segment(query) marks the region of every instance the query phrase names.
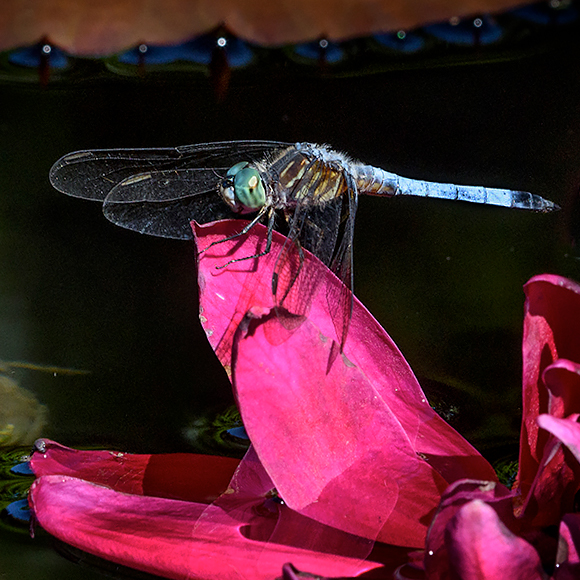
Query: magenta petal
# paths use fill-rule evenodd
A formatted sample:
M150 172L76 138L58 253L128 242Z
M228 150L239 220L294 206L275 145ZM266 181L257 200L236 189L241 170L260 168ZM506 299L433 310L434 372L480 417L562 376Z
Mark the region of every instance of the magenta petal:
M135 455L112 451L78 450L66 447L56 442L46 439L39 439L35 444L35 451L32 455L30 462L31 467L37 477L55 474L79 478L110 487L126 493L143 494L143 477L150 455Z
M428 579L435 578L448 579L450 572L450 557L446 540L447 528L462 507L475 500L484 501L496 512L505 525L513 531L517 530L519 524L514 517L512 506L513 494L504 486L496 482L468 480L454 482L443 494L439 508L432 521L429 530L425 546L425 568Z
M523 496L527 495L534 479L543 454L543 447L547 440L547 435L539 431L536 421L537 415L549 412L549 396L542 379L542 372L557 359L566 359L580 364L580 340L578 340L580 325L580 285L563 277L552 275L535 276L525 285L526 299L523 345L523 413L518 480L518 485ZM568 414L572 412L580 412L580 409L568 409Z
M36 476L59 474L73 477L110 487L121 492L209 503L225 491L232 476L239 463L237 459L225 457L181 453L152 455L146 454L131 454L114 451L86 450L78 450L69 448L47 439L39 439L35 445L36 449L31 458L30 465Z
M573 454L577 462L580 462L580 433L579 414L575 414L563 419L557 418L550 415L540 415L537 420L539 427L549 432L566 446Z
M449 556L450 577L465 580L544 580L545 576L538 553L529 543L510 532L502 522L493 508L481 500L474 500L464 505L447 525L445 540Z
M555 417L563 418L574 413L580 413L580 364L563 358L559 358L544 370L542 379L548 393L548 404L547 413ZM580 328L577 336L580 341Z
M30 503L40 525L50 533L65 542L105 559L150 573L173 579L233 580L243 578L255 580L270 580L279 576L284 563L292 561L300 568L320 574L327 573L332 576L352 576L379 566L372 563L361 566L360 562L332 554L319 553L280 544L267 544L249 539L244 534L244 530L270 525L268 520L250 508L233 513L227 513L217 506L125 494L80 480L62 476L45 476L35 481L30 491ZM259 536L259 530L248 534Z
M426 458L448 482L468 477L479 479L496 480L495 472L474 448L432 410L410 367L390 337L355 296L349 333L343 349L348 361L356 365L396 417L416 452ZM271 288L273 267L286 238L274 231L271 252L257 259L240 261L222 268L228 261L254 255L265 249L267 229L257 224L245 237L222 241L242 229L246 222L224 220L201 226L192 222L198 248L203 249L216 242L220 242L201 254L199 264L200 305L200 318L210 342L227 371L231 372L231 354L233 337L246 313L251 311L257 315L270 312L274 305ZM314 257L305 251L305 257L318 285L313 296L308 318L319 330L323 336L337 340L326 295L336 295L341 282ZM270 358L270 353L265 351L260 358Z
M222 220L202 225L191 222L199 253L198 278L200 293L200 319L210 343L226 371L231 372L231 352L234 334L245 315L250 309L262 308L268 309L274 306L271 287L271 276L259 276L255 273L268 267L271 273L276 253L272 251L261 258L242 260L224 267L229 260L245 258L263 252L266 246L266 239L255 234L259 226L255 226L244 238L225 239L241 231L246 223L240 220Z
M577 403L580 392L580 366L564 359L559 359L544 370L543 375L547 393L550 415L540 415L537 420L539 427L545 428L540 438L543 442L542 453L532 484L521 498L524 504L516 508L518 515L526 520L529 525L540 526L556 525L565 513L575 511L575 496L580 486L580 466L577 459L568 453L562 443L574 454L579 442L569 438L566 433L579 427L573 418L578 415L571 415L561 423L552 423L550 418L557 419L569 414L569 410L580 407Z
M529 341L534 336L541 338L549 338L547 342L540 341L526 345L526 350L530 349L528 354L534 354L537 360L541 359L544 344L552 344L558 358L565 358L580 363L580 344L578 340L578 334L580 327L580 284L560 276L546 274L534 277L528 281L524 287L526 294L526 330L524 336L524 342ZM546 334L546 327L551 330Z
M448 485L427 462L418 457L398 420L358 368L340 356L326 373L331 345L310 322L306 321L287 341L275 348L266 361L262 354L271 350L268 340L268 324L259 325L248 337L240 340L235 369L235 386L244 424L263 465L272 478L278 492L289 507L320 522L373 540L378 537L383 541L399 545L422 546L429 514L436 509L441 492Z
M435 414L429 406L409 366L388 335L356 299L343 356L338 354L334 327L326 296L337 294L340 282L317 260L306 252L306 267L317 282L307 320L292 332L286 331L272 313L272 270L285 238L274 232L271 251L258 259L238 261L222 268L228 261L258 254L266 245L266 228L257 225L242 239L222 240L244 226L236 222L218 222L201 227L193 224L199 248L207 248L212 242L221 241L200 255L199 274L201 294L202 320L210 341L226 369L230 369L234 337L247 312L251 312L257 329L236 343L235 391L247 431L276 487L289 506L314 519L364 537L410 546L421 546L430 517L446 484L466 475L495 480L493 469L469 444Z
M553 577L554 580L577 580L580 576L580 514L565 514L560 524L560 535L556 560L557 567Z
M244 514L248 507L265 517L261 526L244 526L243 531L245 537L263 542L265 546L282 544L311 551L338 554L349 559L353 566L355 561L359 561L361 569L368 569L370 564L364 560L376 560L394 569L406 561L406 551L393 549L387 553L383 550L379 555L371 554L373 543L363 538L355 536L325 525L299 514L291 509L273 494L274 484L260 462L253 447L250 447L233 477L228 490L215 502L212 508L219 507L240 521L240 513Z

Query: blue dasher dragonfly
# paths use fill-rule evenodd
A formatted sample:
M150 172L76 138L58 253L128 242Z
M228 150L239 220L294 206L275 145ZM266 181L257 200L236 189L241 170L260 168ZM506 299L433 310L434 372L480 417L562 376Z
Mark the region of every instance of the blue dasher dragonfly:
M282 230L288 240L277 259L272 280L272 291L277 305L299 318L307 313L310 281L306 272L301 272L304 248L314 254L344 282L343 296L328 297L338 336L343 345L346 338L352 303L352 267L354 226L359 194L393 197L398 195L441 198L546 212L559 208L552 202L527 192L472 186L444 184L405 178L376 167L357 162L325 145L252 140L205 143L172 148L88 150L68 154L55 163L50 172L50 181L55 188L68 195L103 202L104 215L115 224L146 234L181 239L192 239L191 220L201 223L235 217L250 217L251 221L240 233L247 233L257 222L266 221L269 232L265 250L259 256L269 253L273 228Z

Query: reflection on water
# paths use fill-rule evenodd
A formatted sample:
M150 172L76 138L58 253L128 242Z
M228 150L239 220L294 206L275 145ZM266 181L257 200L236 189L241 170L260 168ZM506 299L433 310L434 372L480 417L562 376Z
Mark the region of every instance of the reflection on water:
M0 446L30 445L41 436L48 422L48 410L46 406L40 403L34 394L19 384L15 379L10 377L10 373L14 373L16 369L25 369L50 373L56 376L60 374L71 375L88 374L88 371L41 365L24 362L10 362L0 361Z
M215 453L225 454L233 456L243 456L249 445L249 441L244 435L242 423L239 412L235 406L230 406L224 411L212 417L207 414L193 417L188 421L183 429L183 436L196 450L210 454Z
M47 422L47 408L39 402L31 392L20 386L17 382L5 375L0 375L0 446L17 445L27 445L32 444L34 440L40 436Z
M4 373L7 367L0 366L0 405L0 446L15 445L31 445L42 433L48 419L48 410L45 405L42 405L34 395Z

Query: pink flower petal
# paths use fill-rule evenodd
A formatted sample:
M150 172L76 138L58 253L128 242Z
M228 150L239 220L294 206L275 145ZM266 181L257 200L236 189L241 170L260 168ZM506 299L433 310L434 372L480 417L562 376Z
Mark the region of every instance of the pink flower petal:
M543 443L543 454L537 468L534 480L525 495L521 496L521 505L516 506L516 513L527 521L528 525L539 526L556 525L564 514L574 510L576 493L580 486L580 467L577 459L565 451L558 433L563 434L562 428L549 428L550 420L546 417L562 418L575 408L580 409L579 401L580 387L580 366L564 359L559 359L544 370L543 376L548 398L547 406L551 415L542 415L537 419L540 426L545 425L547 420L548 427L541 436ZM575 442L568 441L573 447ZM568 425L569 417L564 425Z
M539 414L548 412L549 397L542 379L542 372L557 359L564 358L576 363L580 363L580 340L578 340L580 325L580 285L565 278L553 275L541 275L531 279L524 287L527 297L524 324L523 353L523 414L518 481L518 485L523 496L527 495L534 479L543 454L543 448L547 441L547 434L538 431L536 419ZM568 409L568 413L580 411Z
M233 580L243 578L255 580L271 580L279 575L284 563L292 561L299 567L319 574L327 573L333 576L353 576L381 565L370 562L364 564L337 554L317 552L277 543L265 543L250 538L269 535L274 517L274 525L283 525L283 510L276 524L276 513L270 514L258 509L261 499L255 500L233 512L226 512L219 507L180 501L125 494L95 484L64 476L43 476L33 483L30 494L31 506L40 525L50 533L65 542L103 558L150 573L173 579Z
M580 577L580 514L565 514L560 524L560 538L556 560L556 570L553 576L553 580L575 580Z
M448 524L446 531L446 544L449 556L450 577L459 578L463 580L545 580L542 564L536 550L527 542L511 533L502 522L493 508L483 501L475 500L464 505Z
M37 440L35 445L38 450L33 453L30 463L33 470L37 476L57 474L71 476L110 487L121 492L210 503L224 491L240 461L232 458L179 453L173 454L143 455L123 453L114 451L77 450L69 448L47 439Z
M450 557L446 537L448 526L462 507L475 500L484 501L497 513L499 517L512 531L516 531L519 525L513 516L512 502L513 494L504 486L495 482L486 481L464 480L453 483L443 494L439 508L430 526L425 546L425 570L429 579L436 578L447 579L450 574Z
M421 388L408 364L390 337L360 302L354 297L352 318L344 351L348 359L363 372L368 380L388 403L418 453L425 455L449 481L467 477L482 479L496 480L495 472L474 448L431 409ZM274 305L271 288L273 267L285 238L274 231L272 250L266 255L254 260L244 260L222 268L227 261L254 255L264 250L266 242L266 229L261 224L256 226L242 239L223 240L241 230L247 222L234 220L224 220L204 225L192 224L198 248L203 249L216 242L221 242L201 254L199 262L200 317L211 345L227 371L231 373L232 338L248 310L269 312ZM332 293L340 283L330 272L308 253L304 252L308 263L318 275L318 285L308 317L324 336L336 339L326 297L327 285Z
M317 260L305 252L305 270L317 281L306 322L289 332L272 313L274 304L271 289L273 268L285 238L274 232L271 251L257 259L239 261L222 268L229 261L259 254L266 245L266 229L257 225L242 239L222 240L240 230L245 223L223 222L194 227L199 249L221 241L200 255L201 318L211 343L223 364L230 372L235 335L235 388L244 422L257 451L276 488L289 506L316 520L362 536L402 545L421 546L430 517L446 484L466 475L496 479L490 465L430 408L410 368L388 335L356 299L343 355L338 356L337 339L326 295L337 293L341 283ZM252 322L252 331L243 336L237 329Z
M563 419L558 418L547 415L540 415L537 420L540 428L546 430L564 444L573 454L577 462L580 462L580 433L579 414L575 414Z
M548 406L547 410L548 414L558 418L563 418L572 414L580 412L580 364L563 358L559 358L544 370L542 380L548 392ZM580 328L578 334L580 340Z
M331 347L329 341L321 341L320 331L307 321L288 340L274 349L271 356L260 364L264 352L269 352L268 324L261 324L249 337L240 341L235 372L235 386L245 427L266 470L271 476L280 495L291 508L318 521L358 535L400 545L421 546L426 532L425 517L436 508L441 493L447 484L427 462L418 457L396 417L356 367L341 358L326 372Z

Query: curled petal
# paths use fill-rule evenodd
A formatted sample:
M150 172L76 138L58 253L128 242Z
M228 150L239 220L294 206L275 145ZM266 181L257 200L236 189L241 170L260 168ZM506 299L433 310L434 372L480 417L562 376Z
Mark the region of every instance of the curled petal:
M546 368L543 373L542 380L548 392L548 404L547 413L555 417L562 418L566 417L574 413L580 413L580 364L563 358L558 358L555 362Z
M539 556L532 545L512 533L502 522L493 508L481 500L475 500L464 505L447 525L445 540L449 556L449 565L452 577L462 578L463 580L545 580L545 576Z
M562 519L560 526L558 552L556 558L556 570L553 576L554 580L574 580L580 577L580 515L575 513L570 513L565 515Z
M513 514L512 502L513 494L504 486L496 482L468 480L454 482L443 494L439 508L432 521L429 530L425 546L425 568L428 578L438 578L445 579L450 577L450 559L448 547L446 540L447 529L450 523L464 506L476 500L486 502L497 514L507 527L515 532L519 525Z
M567 359L572 362L580 364L580 342L577 337L580 326L580 285L563 277L552 275L541 275L533 278L525 285L526 301L524 324L523 353L523 415L520 450L519 471L517 480L521 495L525 497L529 492L543 455L548 435L539 430L535 419L541 414L550 412L550 396L542 377L544 370L558 359ZM567 414L580 410L567 408Z
M522 489L519 497L521 504L516 506L516 513L530 525L541 526L556 525L564 514L573 511L575 506L575 496L580 486L580 463L567 451L566 446L574 455L577 449L577 442L565 436L568 431L578 428L574 419L577 415L569 414L570 410L580 408L578 402L580 391L580 365L564 359L559 359L544 370L543 376L548 395L548 406L551 414L540 415L537 420L538 426L542 428L540 438L543 442L541 461L538 464L533 482L527 490ZM565 423L552 423L550 418L562 419Z
M537 420L540 428L544 429L550 433L565 445L573 454L577 462L580 462L580 425L578 421L580 414L575 414L563 419L557 418L550 415L540 415Z

